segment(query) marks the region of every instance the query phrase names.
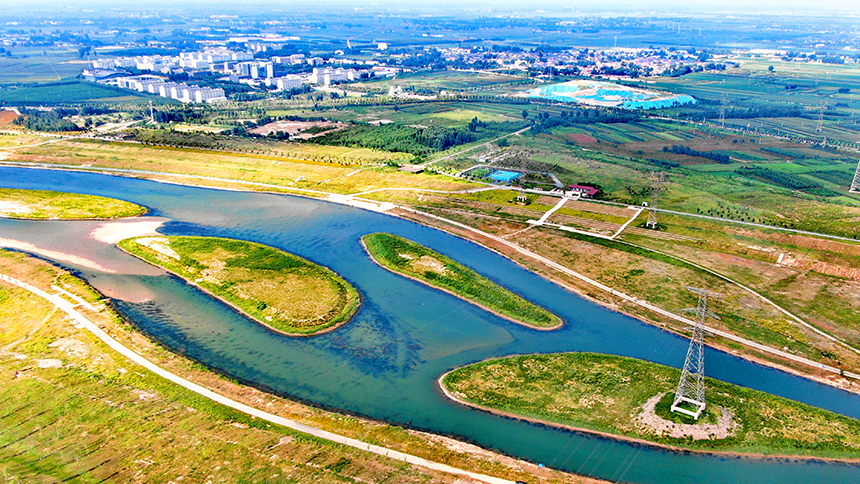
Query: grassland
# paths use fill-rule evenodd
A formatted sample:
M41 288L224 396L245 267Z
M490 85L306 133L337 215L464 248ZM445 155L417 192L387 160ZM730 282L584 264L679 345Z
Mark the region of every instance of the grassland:
M430 249L398 236L382 233L365 235L362 239L362 243L375 262L392 271L453 294L509 320L540 329L555 329L562 324L560 318L514 294L459 263Z
M85 330L74 327L52 304L16 287L0 281L0 400L4 410L0 416L0 474L5 482L265 482L282 483L353 482L454 483L458 477L424 469L263 422L196 395L131 363ZM106 307L100 295L67 273L40 260L17 253L0 251L0 271L50 292L53 284L86 300L96 308L96 312L78 309L120 342L165 369L237 401L315 427L451 465L501 477L528 480L535 473L552 483L593 482L486 452L469 450L468 446L452 440L314 408L234 383L149 341Z
M860 421L786 399L712 379L706 379L706 400L713 413L730 412L737 427L725 438L707 438L700 440L673 437L659 433L641 422L638 418L645 401L661 393L673 393L681 372L677 369L630 358L592 353L570 353L566 354L530 355L488 360L455 370L445 376L441 384L458 399L488 409L523 418L535 419L553 425L567 426L631 438L684 449L723 452L822 457L854 460L860 458ZM659 417L677 419L678 423L696 423L690 417L668 413L659 404L656 412Z
M0 216L4 217L28 219L75 219L98 220L137 216L146 213L148 209L130 202L98 196L51 191L37 190L6 189L0 188Z
M195 284L234 306L261 324L285 334L307 336L330 330L348 322L357 310L360 300L357 291L348 283L331 271L294 255L260 244L229 239L202 237L141 237L123 240L118 244L121 248L153 264L166 269Z
M431 173L418 175L402 172L391 166L355 166L369 161L360 159L363 153L372 151L339 147L318 147L314 145L299 145L299 149L309 149L307 154L328 152L320 150L335 150L348 158L356 156L355 164L307 160L253 153L236 153L197 149L145 146L139 144L94 142L83 140L70 140L47 145L20 149L5 156L7 160L92 166L97 167L132 169L231 179L283 186L285 189L296 188L348 194L373 189L393 187L444 190L465 190L478 185ZM219 185L225 183L209 181Z
M775 301L807 322L856 346L859 334L855 315L860 306L855 296L860 288L860 281L846 277L833 277L810 270L811 261L821 261L846 272L860 266L855 245L769 231L735 227L711 221L701 221L701 228L695 218L662 216L658 220L667 223L668 230L653 231L631 228L647 219L645 213L615 241L543 227L530 227L524 220L534 215L519 215L528 208L442 197L426 198L416 205L422 210L464 224L505 239L619 291L677 314L697 302L683 287L707 287L725 295L712 308L723 320L709 320L709 325L753 341L849 371L860 369L860 360L855 352L812 331L759 297L724 278L685 262L690 261L740 282ZM531 270L589 298L663 328L683 334L690 334L684 324L621 299L543 264L489 238L415 213L400 212L405 216L479 242L510 257ZM788 369L851 391L858 391L858 382L803 365L718 337L708 338L708 344L763 363ZM775 264L779 253L790 254L805 262L795 265ZM696 230L680 230L689 221Z

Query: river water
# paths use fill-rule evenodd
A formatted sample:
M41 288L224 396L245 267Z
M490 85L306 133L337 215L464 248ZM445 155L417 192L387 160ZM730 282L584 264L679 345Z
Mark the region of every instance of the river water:
M542 352L591 351L628 356L681 367L689 341L589 302L475 244L436 230L390 216L321 201L289 196L212 190L94 174L2 167L0 171L0 187L61 190L125 199L151 208L150 217L168 220L158 231L171 235L203 235L239 238L278 247L333 269L359 290L363 303L353 320L335 331L311 338L292 338L272 333L178 279L87 236L98 223L0 220L0 236L86 257L115 272L111 273L64 263L104 293L112 296L120 312L153 338L173 349L225 374L267 390L323 406L450 436L550 467L615 481L646 483L860 483L860 465L772 459L718 457L669 452L508 419L469 409L446 400L435 384L438 377L450 369L491 357ZM370 260L358 242L361 235L382 230L415 240L461 262L564 318L565 324L561 330L546 332L528 329L494 316L454 297L381 269ZM712 349L706 349L706 375L797 400L860 419L860 396L755 364Z

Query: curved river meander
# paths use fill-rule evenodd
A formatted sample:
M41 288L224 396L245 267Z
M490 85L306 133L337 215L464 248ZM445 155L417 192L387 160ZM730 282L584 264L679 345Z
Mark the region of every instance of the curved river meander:
M362 297L361 309L350 323L333 332L311 338L293 338L271 333L178 279L155 270L111 247L88 238L93 222L37 222L0 219L0 236L77 254L121 268L114 275L64 263L103 292L114 296L117 307L125 316L158 341L217 370L269 390L316 404L456 437L543 465L615 481L646 483L763 483L860 482L860 465L789 460L705 456L670 452L554 429L471 410L445 400L434 381L447 370L491 357L537 352L592 351L629 356L674 366L683 365L687 340L586 301L474 243L397 218L321 201L287 196L200 189L104 175L0 167L0 187L50 189L101 195L129 200L152 208L151 216L170 219L160 230L165 234L226 236L277 246L335 270L358 289ZM459 261L563 317L564 328L548 332L530 330L494 316L456 298L383 270L371 261L358 243L361 235L382 230L413 239ZM860 418L860 397L709 349L706 355L707 375Z

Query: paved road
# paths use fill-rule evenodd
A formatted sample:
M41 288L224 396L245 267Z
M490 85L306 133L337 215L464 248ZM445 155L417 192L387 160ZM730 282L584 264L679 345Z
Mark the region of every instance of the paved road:
M563 266L549 259L502 238L482 231L461 223L431 214L405 207L399 207L403 210L436 219L444 222L475 233L503 244L523 255L536 260L560 272L567 274L613 295L662 315L692 326L696 323L692 320L675 314L634 297L628 295L596 281ZM809 366L837 374L841 374L841 369L823 364L773 348L706 326L705 330L711 333L742 344ZM860 375L852 372L844 372L844 376L860 380Z
M1 274L0 279L27 290L49 301L74 319L76 328L88 330L110 347L135 363L170 381L211 400L252 416L317 437L419 466L451 474L460 475L491 484L516 484L512 481L460 469L444 464L433 462L422 458L383 447L370 444L310 426L266 412L254 408L223 396L161 368L122 344L109 335L75 309L75 306L58 295L53 295L20 280Z
M504 239L457 222L400 205L401 209L440 220L476 233L504 244L526 256L540 261L555 269L626 300L676 320L692 325L693 321L660 308L611 288L563 266L551 260L527 250ZM172 176L185 178L211 180L301 192L318 195L331 196L330 192L293 188L286 186L222 178L128 169L85 167L74 165L62 165L7 161L0 164L33 168L56 169L66 169L86 171ZM706 327L711 333L809 366L840 374L840 369L819 363L747 340L712 328ZM803 324L809 326L797 317L749 288L727 278L706 268L702 268L755 294L774 306L782 312ZM860 380L860 374L845 371L844 375ZM813 327L809 327L825 336L836 341L833 337ZM805 232L805 233L823 237L842 238L828 235ZM802 232L777 227L761 226L766 228ZM682 215L703 217L701 215L675 212ZM352 196L340 196L345 199L352 199ZM478 192L487 188L471 189ZM616 205L623 205L610 202L601 202ZM328 197L329 201L340 201ZM344 200L339 203L348 203ZM756 224L737 222L752 225Z

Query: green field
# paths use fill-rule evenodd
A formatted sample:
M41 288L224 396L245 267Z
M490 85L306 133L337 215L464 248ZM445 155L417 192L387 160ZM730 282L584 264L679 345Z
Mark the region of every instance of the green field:
M0 188L0 216L13 218L32 219L111 219L141 215L147 212L146 208L129 202L98 196L50 191L34 190L4 189Z
M701 439L663 434L637 421L645 401L662 393L666 394L654 411L658 417L679 423L696 424L692 418L668 411L680 374L677 369L631 358L591 353L558 354L517 356L490 360L456 369L444 377L442 384L455 398L480 407L538 421L627 437L685 449L772 455L790 455L853 459L860 458L860 421L783 398L712 379L706 379L706 399L710 415L703 415L700 423L715 423L718 416L728 411L735 426L724 439L716 437L716 431L701 435Z
M65 79L70 79L80 74L83 68L87 67L88 63L83 62L79 57L76 49L68 49L53 47L20 47L12 49L14 55L10 57L6 56L0 56L0 85L54 82Z
M285 334L307 336L331 329L349 321L359 307L359 295L353 287L333 272L297 256L263 245L237 240L206 237L140 237L120 241L119 247L153 264L166 269L197 285L233 305L258 322Z
M362 236L362 243L375 262L392 271L420 281L431 286L453 294L481 307L513 321L537 328L553 329L561 325L562 321L558 317L503 288L461 264L430 249L396 235L381 233Z
M24 87L14 88L7 87L0 89L0 101L12 105L61 105L83 103L107 102L126 103L142 103L147 102L151 99L160 103L167 101L166 99L140 95L132 91L83 81L64 81L60 82L30 85Z
M352 86L359 90L364 89L387 92L390 87L397 86L413 88L417 90L427 89L434 90L472 90L507 84L524 82L529 80L522 77L484 72L444 71L435 71L408 75L399 75L393 79L363 82Z

